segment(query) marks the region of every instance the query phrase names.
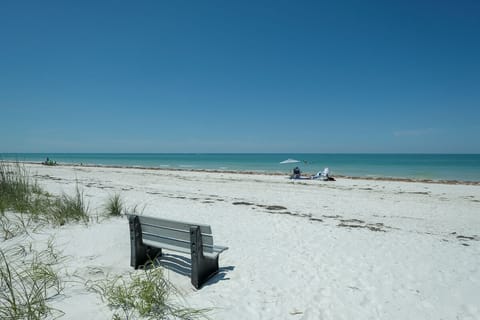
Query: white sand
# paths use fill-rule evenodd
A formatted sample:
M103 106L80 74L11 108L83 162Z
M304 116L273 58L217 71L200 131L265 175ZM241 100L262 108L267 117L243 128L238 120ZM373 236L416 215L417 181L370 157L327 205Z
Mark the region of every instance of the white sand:
M211 224L216 244L230 247L220 257L220 272L200 290L194 290L189 277L167 269L169 279L185 293L185 304L192 307L214 308L208 315L214 319L480 319L480 186L340 179L334 182L312 181L291 181L284 176L133 169L27 165L42 187L53 194L74 193L76 180L83 190L92 215L99 215L107 199L114 193L120 193L130 207L135 206L146 215ZM115 218L88 225L69 225L59 228L50 228L31 236L37 244L45 243L53 234L57 246L67 257L63 273L71 279L97 279L106 274L127 274L135 271L129 266L130 252L128 224L126 218ZM54 306L65 312L65 319L109 319L112 313L96 295L86 290L82 281L68 283L62 295L53 301ZM282 206L287 209L276 210L267 206Z

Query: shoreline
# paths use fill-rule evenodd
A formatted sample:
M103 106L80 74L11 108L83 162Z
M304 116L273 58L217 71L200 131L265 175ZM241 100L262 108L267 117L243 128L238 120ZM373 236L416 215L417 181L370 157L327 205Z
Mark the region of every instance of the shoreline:
M245 170L246 171L238 170L201 169L183 168L174 168L154 167L142 166L120 165L85 164L69 163L58 163L54 166L71 167L102 168L110 168L131 169L148 170L169 171L192 172L222 173L241 174L249 174L247 175L255 174L267 176L283 176L287 173L281 172L272 172ZM342 175L335 175L334 178L338 178L354 180L386 181L395 182L423 183L434 184L461 185L480 186L480 181L447 180L442 179L438 180L430 179L422 179L394 177L384 177L380 176L376 177L352 176ZM31 161L7 161L7 163L20 163L47 166L42 163Z

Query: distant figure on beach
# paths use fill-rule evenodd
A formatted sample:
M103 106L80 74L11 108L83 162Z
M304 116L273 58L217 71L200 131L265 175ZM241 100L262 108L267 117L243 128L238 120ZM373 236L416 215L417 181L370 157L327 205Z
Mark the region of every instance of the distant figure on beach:
M300 168L298 166L293 169L293 173L291 177L291 179L296 179L300 178L301 174Z
M324 168L324 169L321 174L321 176L327 178L328 180L329 176L329 168L328 167Z
M44 163L43 161L42 164L47 165L52 165L50 166L56 165L56 161L53 161L48 158L50 157L47 157Z
M311 176L312 179L320 179L324 181L334 181L336 180L332 177L330 177L330 172L328 167L327 167L322 171L320 171L315 174L316 175Z

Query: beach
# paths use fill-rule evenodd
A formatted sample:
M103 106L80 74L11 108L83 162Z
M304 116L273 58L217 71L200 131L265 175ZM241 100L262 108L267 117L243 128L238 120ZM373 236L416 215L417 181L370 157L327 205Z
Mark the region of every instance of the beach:
M84 281L98 279L107 274L126 275L137 272L130 265L130 243L127 217L103 218L104 202L114 194L120 194L128 209L144 215L211 225L215 243L230 247L219 256L220 272L208 281L202 289L197 290L190 284L190 277L165 266L166 277L183 293L182 303L193 308L210 308L209 317L215 319L480 319L479 291L480 287L480 185L338 178L334 181L290 180L287 175L181 170L160 170L133 168L82 166L45 166L27 163L26 167L42 188L55 195L72 194L78 185L86 200L93 220L88 224L69 224L59 227L46 227L25 237L3 241L2 246L29 241L40 247L51 238L66 257L61 270L62 275L70 280L61 294L50 301L53 306L65 313L64 319L110 319L113 313L98 296L85 288ZM167 255L181 255L175 252L165 251Z

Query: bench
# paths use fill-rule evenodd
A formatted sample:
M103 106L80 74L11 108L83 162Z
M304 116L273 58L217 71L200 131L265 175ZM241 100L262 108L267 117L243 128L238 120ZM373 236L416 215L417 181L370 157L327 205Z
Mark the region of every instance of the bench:
M214 245L212 231L209 225L182 222L139 215L128 215L130 233L131 255L131 266L137 269L140 267L162 255L162 249L164 249L191 254L191 282L195 288L199 289L208 279L218 271L218 262L219 254L229 248L227 247Z

